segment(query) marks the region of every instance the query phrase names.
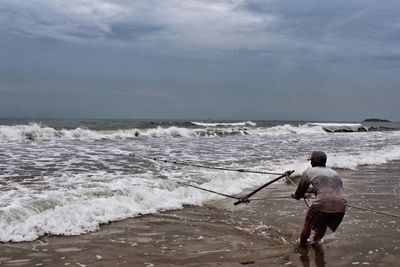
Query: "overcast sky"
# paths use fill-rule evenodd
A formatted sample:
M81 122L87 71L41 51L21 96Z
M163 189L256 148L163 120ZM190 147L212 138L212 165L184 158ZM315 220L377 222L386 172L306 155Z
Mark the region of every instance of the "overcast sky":
M318 120L356 121L371 117L385 118L400 122L400 1L338 0L333 1L237 0L0 0L0 117L107 118L255 119Z

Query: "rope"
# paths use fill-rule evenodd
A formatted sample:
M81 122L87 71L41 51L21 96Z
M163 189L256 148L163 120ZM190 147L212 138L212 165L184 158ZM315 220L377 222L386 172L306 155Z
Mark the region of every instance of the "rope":
M400 215L394 214L389 213L377 210L361 207L348 204L346 206L361 210L372 212L379 214L380 214L393 217L398 218L400 218Z
M258 171L243 169L235 169L220 167L214 167L205 165L193 164L185 162L173 161L159 159L155 158L151 158L142 156L140 156L141 158L158 162L160 162L178 165L194 167L201 168L219 170L230 171L248 173L261 174L280 175L281 173L268 172L262 171ZM133 152L131 155L133 157L137 156Z
M253 191L247 195L243 197L237 197L208 189L204 188L194 185L177 181L178 184L181 185L191 187L208 192L216 194L230 198L238 200L238 201L233 204L237 205L241 203L248 203L253 200L260 200L265 199L267 198L251 199L250 198L250 197L262 189L271 184L284 177L288 177L290 174L294 172L295 171L286 171L285 173L274 179L270 181Z
M215 191L197 186L194 185L181 182L176 182L180 185L194 188L208 192L223 196L234 199L238 200L242 200L244 198L242 197L236 197L232 195L229 195ZM287 196L282 196L280 197L271 197L257 198L253 198L246 200L249 201L258 201L268 199L276 199L287 198Z
M240 200L244 198L238 197L236 197L232 195L229 195L215 191L197 186L194 185L181 182L175 182L179 184L179 185L191 187L208 192L231 198L238 200ZM249 201L257 201L269 199L280 199L287 198L287 196L282 196L280 197L271 197L257 198L253 198L247 200Z
M289 181L292 185L296 185L290 177L288 177L290 176L286 177L286 181Z
M241 203L248 203L251 201L256 201L268 199L277 199L280 197L272 197L258 198L254 198L250 199L245 197L237 197L230 195L229 195L215 191L208 189L189 184L180 182L176 182L180 185L191 187L208 192L223 196L241 201ZM400 215L390 213L382 211L366 208L349 204L346 204L346 206L357 209L365 211L373 212L375 213L393 217L398 218L400 218ZM305 196L303 199L307 207L309 208L310 206L308 202L308 199L313 198L309 196Z
M308 208L310 208L310 206L308 202L306 197L303 198L305 203Z
M262 171L257 171L242 169L234 169L228 168L207 166L205 165L192 164L185 162L171 161L154 158L150 158L141 156L143 158L149 160L178 165L194 167L209 169L229 171L250 173L261 174L282 175L279 173L268 172ZM254 191L248 195L244 197L237 197L230 195L225 194L204 188L189 184L180 182L176 182L181 185L195 188L201 190L216 194L230 198L235 199L240 201L235 203L236 205L242 203L247 203L251 201L270 199L271 198L258 198L248 199L251 195L257 192L265 186L265 185ZM393 217L400 218L400 215L399 215L377 210L361 207L349 204L346 204L346 206L365 211L373 212L375 213ZM286 179L290 181L293 184L295 184L289 177L291 173L285 173L282 177L286 176ZM310 206L307 199L311 197L304 197L304 201L307 207L311 207ZM131 156L135 157L136 155L132 152ZM269 183L266 184L269 185Z
M346 204L346 206L357 209L365 211L367 211L375 213L380 214L397 218L400 218L400 215L390 213L378 210L367 208L362 207L349 204ZM310 206L307 199L311 197L304 197L304 201L308 208Z
M225 194L211 190L204 188L189 184L180 182L176 182L180 185L191 187L208 192L216 194L230 198L237 199L235 200L239 200L242 198L238 197L237 197L230 195Z
M156 161L160 162L173 164L187 166L202 168L229 171L242 172L259 174L263 174L280 175L279 177L272 180L260 187L255 190L249 194L243 197L237 197L219 192L204 188L194 185L182 182L176 181L179 185L187 186L194 188L219 195L238 200L238 201L233 204L237 205L241 203L248 203L252 200L262 200L268 198L262 198L248 199L253 195L260 190L272 183L284 177L288 178L294 171L287 171L283 174L279 173L261 171L257 171L241 169L234 169L218 167L213 167L204 165L192 164L185 162L163 160L155 158L151 158L143 156L139 156L142 158L148 160ZM133 152L129 155L132 157L137 157Z
M256 198L252 198L248 200L250 201L258 201L272 199L286 199L289 197L285 196L278 196L276 197L272 197Z
M248 203L250 202L249 198L264 188L277 181L285 177L288 177L295 171L293 170L290 171L286 171L285 173L261 186L250 193L243 197L238 201L234 203L234 205L238 205L242 203Z

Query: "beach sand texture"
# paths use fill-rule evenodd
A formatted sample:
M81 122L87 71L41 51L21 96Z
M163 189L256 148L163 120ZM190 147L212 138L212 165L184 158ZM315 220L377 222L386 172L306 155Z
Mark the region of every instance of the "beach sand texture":
M234 206L231 199L213 201L201 207L188 206L181 210L164 212L102 225L98 231L78 236L46 236L31 242L0 244L0 266L6 266L398 266L400 259L400 219L349 208L342 224L335 234L328 232L323 242L302 248L298 246L298 235L307 207L302 201L293 200L288 197L296 188L292 185L277 183L259 193L256 197L267 197L268 199L252 202L247 205ZM386 211L400 215L399 202L399 183L400 165L398 161L382 165L364 166L355 171L338 170L343 177L347 199L350 204Z

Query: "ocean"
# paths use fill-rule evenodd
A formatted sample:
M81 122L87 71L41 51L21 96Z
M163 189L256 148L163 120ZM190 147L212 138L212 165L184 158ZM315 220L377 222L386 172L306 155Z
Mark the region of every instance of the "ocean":
M365 123L352 122L276 121L224 121L118 120L52 120L0 119L0 230L0 242L31 241L45 235L80 235L98 230L102 224L169 210L185 209L185 205L201 205L224 197L193 188L182 186L176 182L188 183L228 194L237 194L262 184L277 175L265 175L200 168L192 165L282 173L287 170L295 170L295 175L300 175L308 166L307 158L313 150L324 150L328 156L327 166L339 169L356 170L361 166L383 164L400 159L400 124L379 122ZM187 164L186 166L169 163L175 161Z

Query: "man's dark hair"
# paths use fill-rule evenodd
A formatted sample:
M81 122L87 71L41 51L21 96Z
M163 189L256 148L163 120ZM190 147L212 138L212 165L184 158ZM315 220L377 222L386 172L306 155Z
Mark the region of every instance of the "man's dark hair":
M327 156L324 152L320 151L313 151L310 158L312 166L317 166L324 167L326 166Z

